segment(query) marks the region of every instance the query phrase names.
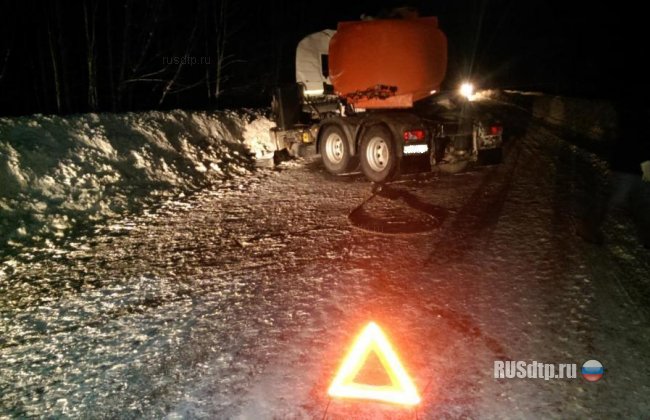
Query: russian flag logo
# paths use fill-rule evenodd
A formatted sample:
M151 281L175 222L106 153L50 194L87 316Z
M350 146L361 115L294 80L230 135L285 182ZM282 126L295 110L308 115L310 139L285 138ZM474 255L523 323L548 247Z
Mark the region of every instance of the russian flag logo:
M602 365L599 361L595 360L589 360L583 364L581 371L582 375L587 381L591 382L595 382L601 379L604 373L604 369Z

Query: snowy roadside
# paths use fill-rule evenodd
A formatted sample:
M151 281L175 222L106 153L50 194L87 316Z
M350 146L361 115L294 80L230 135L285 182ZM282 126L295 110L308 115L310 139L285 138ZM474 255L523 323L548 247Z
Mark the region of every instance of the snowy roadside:
M539 92L503 91L491 90L482 92L482 98L488 99L498 103L506 104L533 117L536 121L556 130L565 140L582 149L586 150L606 159L607 155L612 143L616 139L618 128L618 116L613 104L604 100L576 98L549 95Z
M649 260L628 220L616 214L604 227L612 242L598 248L582 242L572 232L575 198L605 175L600 165L545 125L507 107L505 124L511 132L504 164L450 176L412 177L397 181L392 187L444 211L440 228L420 235L377 235L353 227L348 212L370 195L370 184L360 176L331 177L318 165L289 165L288 169L264 172L213 186L179 200L168 199L157 212L145 212L119 220L122 230L77 238L75 248L50 259L17 264L0 283L0 416L138 418L339 418L544 418L641 417L648 412L648 307ZM360 327L373 318L389 335L424 399L416 412L382 405L329 400L326 391L341 358ZM604 379L593 385L582 380L494 380L492 368L495 360L528 360L581 363L596 357L607 369ZM368 210L388 224L410 209L406 201L383 198L372 201Z
M275 147L268 134L274 123L258 112L247 111L209 112L176 111L115 114L86 114L64 117L39 115L16 118L0 118L0 254L18 252L26 246L51 247L59 240L71 235L74 230L87 228L102 220L110 220L120 215L159 203L164 199L186 194L209 184L247 175L255 168L254 158L264 160L271 158ZM596 144L616 128L593 125L594 121L611 121L611 107L604 103L520 92L484 91L480 96L526 109L536 118L550 124L581 133Z
M58 238L64 238L72 231L155 203L164 198L185 194L208 184L247 175L254 170L254 158L265 158L274 151L268 131L274 124L261 113L252 111L198 112L175 110L168 112L153 112L117 114L86 114L64 117L39 115L15 118L0 118L0 255L5 250L18 250L27 244L51 246Z

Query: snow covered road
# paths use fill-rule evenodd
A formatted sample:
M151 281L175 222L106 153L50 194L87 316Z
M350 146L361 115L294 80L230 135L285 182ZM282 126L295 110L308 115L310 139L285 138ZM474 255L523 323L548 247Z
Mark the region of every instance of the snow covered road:
M80 237L46 259L4 261L0 283L0 416L54 416L120 418L403 418L642 417L650 412L650 253L640 245L625 213L615 212L605 226L608 241L602 248L584 243L574 236L576 201L599 195L590 187L605 180L604 166L590 155L570 145L549 128L518 115L505 123L513 131L503 164L454 175L405 176L363 208L367 217L424 217L407 202L425 203L438 225L434 230L413 235L372 233L351 225L347 214L372 195L370 185L360 175L332 178L315 162L290 163L210 188L116 223L107 223L98 235ZM424 399L416 410L375 403L329 400L325 392L347 348L364 325L373 319L385 329ZM595 358L605 366L605 378L594 384L581 379L493 379L494 360L516 360L579 364Z

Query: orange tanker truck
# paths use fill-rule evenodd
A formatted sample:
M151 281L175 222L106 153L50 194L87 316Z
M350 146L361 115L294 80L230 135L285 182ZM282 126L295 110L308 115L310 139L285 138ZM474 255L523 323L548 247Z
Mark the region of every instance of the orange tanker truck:
M368 179L374 182L385 182L395 177L406 159L426 160L432 167L460 168L489 154L492 162L501 158L502 130L500 124L482 121L472 116L467 105L440 91L447 67L447 42L444 34L439 28L436 16L404 19L382 19L339 23L337 30L325 30L305 37L298 45L296 53L296 84L276 89L272 107L277 127L271 130L279 150L286 149L292 155L299 155L310 149L320 154L324 166L331 174L342 174L360 169Z

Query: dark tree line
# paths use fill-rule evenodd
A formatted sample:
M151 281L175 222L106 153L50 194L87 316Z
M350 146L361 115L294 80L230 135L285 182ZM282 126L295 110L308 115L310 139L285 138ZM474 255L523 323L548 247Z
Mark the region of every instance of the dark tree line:
M238 2L231 0L203 0L180 3L162 0L85 0L79 3L62 1L3 3L1 15L8 24L4 25L0 53L0 91L4 113L41 112L62 113L105 110L115 111L169 105L184 92L195 90L192 96L203 96L203 105L216 103L224 92L229 76L229 67L237 62L232 51L228 51L229 43L241 28L232 23L239 10Z
M263 4L250 0L193 0L181 2L169 0L123 0L41 1L27 0L20 2L4 2L0 4L1 29L0 37L0 114L57 113L108 111L178 107L207 107L236 102L264 103L272 86L290 79L293 65L293 51L304 22L300 23L301 15L307 8L288 1L270 1Z
M293 80L295 46L304 35L327 28L335 28L338 21L356 19L362 14L377 14L396 6L410 4L419 8L423 15L437 15L449 41L449 84L468 75L493 86L581 94L588 91L599 95L626 80L647 84L643 66L635 58L648 53L643 43L643 26L632 22L627 15L617 14L604 5L586 8L559 0L459 0L452 2L441 0L300 0L49 0L0 1L0 115L102 111L120 111L176 107L189 108L268 105L273 87Z

